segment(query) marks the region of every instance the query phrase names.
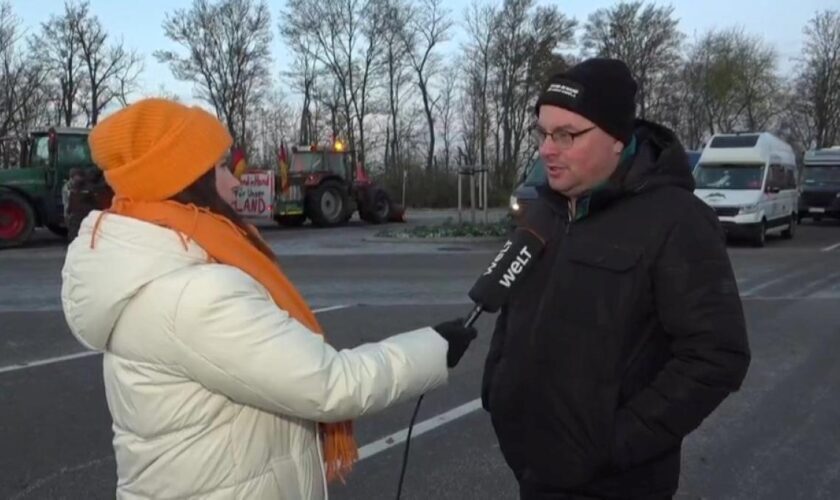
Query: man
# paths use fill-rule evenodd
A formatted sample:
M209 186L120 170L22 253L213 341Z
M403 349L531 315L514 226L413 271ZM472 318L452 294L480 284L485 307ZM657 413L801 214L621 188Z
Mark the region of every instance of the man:
M100 170L96 168L75 168L70 170L70 175L62 189L62 198L64 206L64 212L67 229L67 241L72 242L78 234L82 222L92 210L103 210L109 207L114 194L106 182Z
M491 417L504 457L516 476L522 499L659 499L672 497L678 488L681 440L699 425L744 378L750 359L742 307L721 230L714 213L692 194L694 185L685 151L670 129L635 118L635 84L625 63L608 59L590 59L553 78L536 105L537 121L532 130L546 168L548 182L536 203L546 204L555 220L545 252L499 316L485 368L482 400Z

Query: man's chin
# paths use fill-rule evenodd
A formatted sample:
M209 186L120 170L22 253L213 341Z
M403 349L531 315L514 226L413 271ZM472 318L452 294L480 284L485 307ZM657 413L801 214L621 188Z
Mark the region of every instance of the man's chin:
M555 179L549 178L548 181L549 187L554 191L567 196L574 190L574 184L565 180Z

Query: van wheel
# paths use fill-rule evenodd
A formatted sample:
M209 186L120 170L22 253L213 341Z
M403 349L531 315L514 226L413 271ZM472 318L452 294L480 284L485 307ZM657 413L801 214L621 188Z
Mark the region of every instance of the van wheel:
M762 220L753 238L753 246L758 247L764 247L766 243L766 221Z
M789 240L793 239L795 235L795 227L797 223L795 215L791 215L789 219L789 223L788 228L784 230L781 234L782 238Z

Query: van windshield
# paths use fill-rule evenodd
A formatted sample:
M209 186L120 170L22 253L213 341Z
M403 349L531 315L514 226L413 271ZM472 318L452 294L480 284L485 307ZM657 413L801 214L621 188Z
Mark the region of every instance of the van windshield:
M761 189L764 175L765 165L759 164L727 164L701 163L694 169L695 189L719 189L742 190L756 190Z
M813 185L840 184L840 165L827 165L823 166L805 166L804 171L804 183L808 185Z

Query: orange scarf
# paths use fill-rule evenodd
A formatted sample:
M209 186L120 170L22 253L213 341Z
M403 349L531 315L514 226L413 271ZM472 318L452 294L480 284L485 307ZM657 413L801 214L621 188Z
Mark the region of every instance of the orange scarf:
M281 270L278 264L261 252L248 240L244 231L228 219L211 213L207 210L191 205L187 206L173 201L149 202L132 201L124 198L116 198L111 208L107 211L175 230L186 246L185 237L198 243L215 261L239 268L264 286L278 306L315 333L323 335L323 331L313 312L298 291ZM350 471L354 462L358 459L358 450L352 432L352 421L320 424L324 440L323 445L327 479L331 481L337 478L344 482L344 475ZM96 224L91 241L91 248L93 248L98 227L105 213L103 212ZM258 231L251 226L251 231L259 237Z

